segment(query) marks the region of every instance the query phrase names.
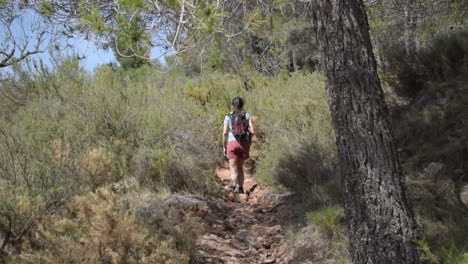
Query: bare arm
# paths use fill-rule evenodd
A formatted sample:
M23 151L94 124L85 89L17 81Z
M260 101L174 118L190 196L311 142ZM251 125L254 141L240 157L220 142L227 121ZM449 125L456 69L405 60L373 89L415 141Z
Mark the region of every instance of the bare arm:
M255 134L255 127L253 123L252 118L250 118L249 121L249 128L250 136L250 140L252 140L252 139Z
M223 144L224 152L226 151L227 141L227 137L226 139L228 132L228 124L224 124L223 130L222 139Z

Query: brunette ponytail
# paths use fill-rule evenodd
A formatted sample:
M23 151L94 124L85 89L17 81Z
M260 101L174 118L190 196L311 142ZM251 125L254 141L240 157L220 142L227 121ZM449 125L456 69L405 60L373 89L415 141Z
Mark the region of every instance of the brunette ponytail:
M233 115L235 115L241 113L243 108L244 103L243 99L239 97L235 97L232 101L233 111Z

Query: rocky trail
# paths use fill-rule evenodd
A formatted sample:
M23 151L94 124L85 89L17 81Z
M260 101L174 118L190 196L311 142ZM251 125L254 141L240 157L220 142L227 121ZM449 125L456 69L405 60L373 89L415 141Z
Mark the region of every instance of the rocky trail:
M289 249L285 237L285 224L293 215L290 201L291 194L274 194L271 189L258 186L247 169L244 186L246 194L232 194L229 188L230 176L228 167L221 167L216 170L217 179L223 187L225 198L214 198L207 201L209 213L202 219L205 231L198 241L197 248L193 263L224 263L228 264L245 263L253 264L258 263L290 263Z

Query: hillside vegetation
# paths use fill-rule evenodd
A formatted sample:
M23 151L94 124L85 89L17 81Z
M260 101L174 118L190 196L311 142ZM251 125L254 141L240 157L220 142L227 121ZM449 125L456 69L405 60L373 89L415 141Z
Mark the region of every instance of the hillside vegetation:
M195 194L201 197L221 196L222 192L214 177L215 169L223 162L221 136L223 117L229 112L232 98L238 95L246 99L245 110L251 113L258 130L251 152L254 176L260 184L271 186L278 192L294 192L302 213L300 221L290 223L290 244L297 240L299 227L316 227L327 244L323 249L334 263L350 263L342 203L344 190L339 175L334 132L327 103L324 77L320 71L313 31L307 22L309 17L302 1L275 1L274 9L264 13L258 28L233 41L220 38L205 50L206 60L199 64L197 48L181 55L179 66L165 73L165 64L140 63L128 65L120 58L120 64L101 65L92 72L86 72L75 57L55 59L55 66L47 67L40 62L26 61L0 73L0 234L0 262L17 263L190 263L200 229L198 224L187 217L183 223L175 225L163 219L159 230L140 224L136 211L151 200L164 198L172 194ZM419 9L419 19L413 35L416 47L409 56L398 36L403 30L397 7L386 1L378 5L369 4L368 11L375 51L379 58L379 72L391 114L393 131L406 177L405 181L421 235L418 246L422 253L421 258L429 263L468 264L468 205L462 203L460 193L468 181L468 9L462 1L447 1L449 9ZM168 55L165 63L175 59Z

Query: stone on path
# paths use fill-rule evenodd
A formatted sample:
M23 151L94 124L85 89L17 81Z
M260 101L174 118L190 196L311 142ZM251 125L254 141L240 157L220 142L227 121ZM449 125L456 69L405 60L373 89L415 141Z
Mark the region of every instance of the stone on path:
M251 264L276 263L289 263L290 257L289 248L284 237L285 232L281 225L275 224L275 212L271 209L281 203L285 203L290 194L272 194L271 188L259 187L247 172L244 184L244 194L233 194L230 187L230 177L229 170L225 168L218 168L216 172L218 178L223 187L225 198L208 202L209 212L203 219L205 226L205 234L197 241L197 252L194 258L194 263L219 263L230 264L247 263Z
M200 198L195 196L190 196L174 195L162 200L153 201L141 208L137 209L136 218L138 222L145 223L156 228L162 224L162 222L167 221L172 225L177 225L185 220L185 215L189 213L194 216L202 217L208 213L208 206L206 202Z

